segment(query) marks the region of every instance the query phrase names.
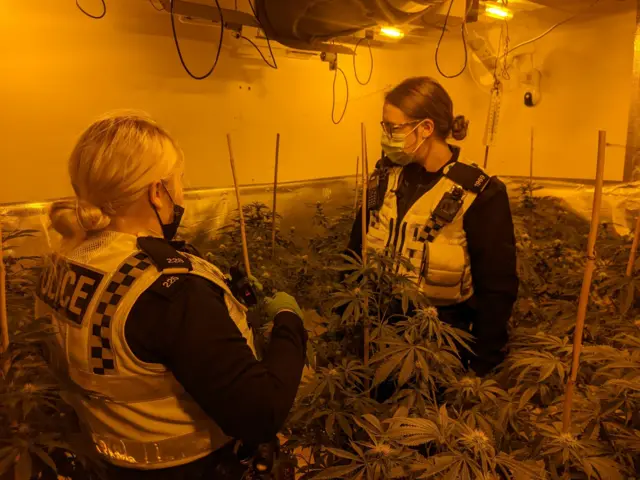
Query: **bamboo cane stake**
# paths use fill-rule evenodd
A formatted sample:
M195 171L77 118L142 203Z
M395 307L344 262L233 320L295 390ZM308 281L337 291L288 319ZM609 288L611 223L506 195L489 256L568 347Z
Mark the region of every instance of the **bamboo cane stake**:
M244 260L246 275L251 276L251 272L248 251L246 236L244 215L236 172L235 163L232 148L231 135L227 133L227 138L228 148L234 184L240 219L240 226Z
M633 273L636 256L638 245L640 238L640 216L638 216L636 220L634 235L629 258L626 270L626 277L631 277Z
M563 432L568 433L571 426L571 419L574 388L578 373L584 326L592 278L595 267L595 246L599 224L605 159L606 139L606 131L599 131L597 164L592 215L587 248L587 263L585 268L578 306L576 326L575 325L571 373L566 385L563 416Z
M530 160L529 171L530 169L529 176L529 192L532 197L533 193L533 168L534 146L534 130L532 126L530 136Z
M275 251L276 229L276 211L277 213L276 205L277 197L278 175L279 157L280 139L280 135L278 132L276 139L276 149L275 158L274 179L273 194L272 221L272 258L275 258Z
M360 156L357 156L356 167L355 187L354 204L354 211L357 213L358 190L358 189L359 181L358 183L360 172L359 173L360 167Z
M9 343L9 339L8 322L6 300L6 277L4 261L2 226L0 221L0 330L1 336L0 353L7 351Z
M363 267L366 268L367 264L367 201L368 167L366 141L366 129L364 123L361 124L362 170L362 252L362 257ZM368 299L365 295L364 302L364 316L365 320L364 333L364 362L365 366L369 365L369 360L370 354L369 350L370 342L370 328L368 318Z

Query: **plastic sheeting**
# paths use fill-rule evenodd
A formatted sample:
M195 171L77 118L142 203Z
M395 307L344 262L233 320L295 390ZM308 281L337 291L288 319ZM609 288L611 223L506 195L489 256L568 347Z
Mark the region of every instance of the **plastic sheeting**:
M327 216L337 215L342 209L354 209L355 178L351 177L298 182L281 185L278 189L278 212L282 217L280 228L284 230L296 226L296 234L302 238L310 237L314 229L312 220L318 201ZM9 241L7 255L21 256L41 254L48 251L57 241L57 235L49 226L47 210L51 202L0 206L0 216L4 233L16 230L34 230L34 235ZM186 211L181 232L186 238L196 231L205 231L212 236L238 214L234 188L190 190L186 195ZM610 223L619 235L627 235L632 231L636 217L640 212L640 182L608 186L604 187L601 217L602 223ZM563 182L535 181L534 196L555 198L568 209L588 221L591 216L594 186ZM268 185L244 187L240 188L243 205L259 202L271 207L274 189ZM503 179L507 185L511 196L516 198L526 181L510 179Z
M601 210L601 223L610 224L618 234L624 236L630 234L634 228L636 218L640 213L640 182L620 184L604 186ZM558 181L533 181L534 188L539 188L532 193L536 197L548 197L555 198L570 211L590 222L593 205L594 186ZM529 183L521 180L515 180L503 179L507 185L512 196L517 195L520 187Z

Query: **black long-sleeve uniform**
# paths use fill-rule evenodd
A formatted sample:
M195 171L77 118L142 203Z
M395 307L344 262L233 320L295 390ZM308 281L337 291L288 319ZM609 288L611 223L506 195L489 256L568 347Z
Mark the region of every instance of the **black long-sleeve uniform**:
M480 375L486 374L504 359L504 348L508 340L507 326L517 296L518 286L514 229L506 186L498 178L492 177L487 186L464 215L463 226L467 239L474 290L474 295L464 303L438 308L440 319L465 330L473 323L473 333L476 338L473 348L475 355L470 358L470 367ZM398 225L414 203L434 186L443 174L444 167L437 172L427 172L421 165L413 163L404 167L397 191ZM348 248L360 255L362 244L361 213L358 213L352 231ZM451 146L453 155L450 163L458 160L459 149ZM381 162L389 162L388 158Z
M180 287L169 295L152 286L136 301L125 324L125 337L133 353L142 361L164 364L200 406L228 435L249 445L271 442L283 425L294 401L304 366L307 335L301 319L292 312L281 312L275 317L270 343L262 361L257 360L229 314L222 291L218 286L203 278L191 275L181 275ZM156 471L131 471L114 467L111 474L114 478L157 479L228 478L216 476L216 466L232 453L228 448L190 464Z

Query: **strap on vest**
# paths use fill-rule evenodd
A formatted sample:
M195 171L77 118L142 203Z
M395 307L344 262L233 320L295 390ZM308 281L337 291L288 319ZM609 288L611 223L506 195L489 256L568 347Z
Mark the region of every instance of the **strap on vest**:
M458 186L445 193L440 201L437 205L432 215L428 220L419 237L421 241L433 242L442 230L447 224L451 223L463 205L463 200L466 195L465 192L471 192L477 196L484 191L490 180L489 176L475 164L470 165L456 160L450 167L446 169L444 175Z
M456 161L447 169L444 175L465 190L473 193L477 195L481 193L486 187L490 181L490 177L481 169L475 164L471 165L457 161Z
M187 257L181 254L165 240L157 237L139 237L137 241L138 247L149 256L154 265L163 273L169 274L189 273L193 268L191 262Z

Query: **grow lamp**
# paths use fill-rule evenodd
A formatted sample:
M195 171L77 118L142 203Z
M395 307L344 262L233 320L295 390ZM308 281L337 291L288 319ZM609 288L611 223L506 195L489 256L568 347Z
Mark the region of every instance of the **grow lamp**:
M513 15L512 11L503 5L499 3L491 2L487 2L485 5L485 13L488 17L504 20L512 19Z
M400 39L404 37L404 35L405 35L403 31L397 28L388 26L384 26L380 28L380 34L387 37L396 39Z

